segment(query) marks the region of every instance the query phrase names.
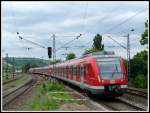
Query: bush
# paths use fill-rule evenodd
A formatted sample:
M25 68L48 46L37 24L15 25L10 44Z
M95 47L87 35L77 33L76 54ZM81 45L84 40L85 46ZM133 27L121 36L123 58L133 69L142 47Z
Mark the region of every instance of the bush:
M139 88L147 88L147 82L148 84L147 77L143 75L139 75L134 78L136 79L133 79L133 83L134 87Z
M53 82L47 81L49 82L43 83L41 91L41 93L44 93L48 91L64 91L64 89L65 89L63 84L60 82L56 82L58 81Z

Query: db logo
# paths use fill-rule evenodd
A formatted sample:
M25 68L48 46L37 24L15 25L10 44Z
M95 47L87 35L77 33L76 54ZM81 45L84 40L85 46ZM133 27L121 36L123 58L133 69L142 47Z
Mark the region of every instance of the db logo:
M115 80L110 80L110 83L113 84L115 83Z

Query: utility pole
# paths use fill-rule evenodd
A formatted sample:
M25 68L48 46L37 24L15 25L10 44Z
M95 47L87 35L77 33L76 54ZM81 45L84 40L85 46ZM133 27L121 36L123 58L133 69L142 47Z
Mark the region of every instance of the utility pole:
M131 77L131 70L130 57L130 36L128 32L127 37L127 61L128 59L127 66L127 72L128 80L129 82L129 77ZM133 32L135 30L133 29L129 30Z
M15 60L13 56L13 77L14 79L15 71Z
M6 81L8 78L8 53L6 53Z
M128 79L129 81L130 71L130 43L129 34L127 34L127 73Z
M56 56L55 43L55 34L53 34L53 70L55 68L55 64L54 64L56 60ZM54 71L53 74L54 76Z

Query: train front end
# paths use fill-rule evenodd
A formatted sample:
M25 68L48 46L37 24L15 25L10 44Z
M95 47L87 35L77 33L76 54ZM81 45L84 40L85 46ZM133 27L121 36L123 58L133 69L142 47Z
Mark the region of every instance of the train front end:
M104 87L102 88L100 93L103 94L109 95L120 96L125 93L127 92L127 88L128 84L127 77L126 68L124 60L120 57L108 56L110 57L104 56L106 57L102 57L96 58L96 60L98 68L98 78L100 85L100 86Z
M97 80L94 82L95 86L89 91L93 94L98 94L112 96L120 96L127 92L128 82L127 74L126 70L125 61L120 57L113 55L104 54L98 55L100 54L96 55L95 54L94 59L95 59L92 65L93 75Z

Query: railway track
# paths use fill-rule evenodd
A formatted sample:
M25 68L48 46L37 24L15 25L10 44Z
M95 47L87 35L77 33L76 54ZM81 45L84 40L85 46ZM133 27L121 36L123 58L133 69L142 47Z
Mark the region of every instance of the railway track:
M23 76L19 75L21 76L18 76L10 80L8 80L4 82L3 81L3 85L13 82L21 78Z
M37 79L37 76L32 76L32 79L31 79L24 84L20 87L19 87L11 92L7 94L3 95L3 100L2 104L4 109L12 102L18 97L24 93L30 91L31 88L35 85L36 85L38 77Z
M97 99L99 100L95 99L94 98L95 101L102 105L109 110L116 111L142 111L146 110L142 108L128 103L129 102L122 101L122 100L118 98L113 98L115 99Z
M69 85L65 83L65 85L70 88L71 88L72 91L76 91L78 94L79 95L83 98L84 98L96 106L97 106L97 109L100 109L106 111L146 111L147 109L147 107L139 105L139 104L132 103L132 102L128 100L121 97L106 99L108 98L101 98L97 96L89 96L84 93L86 92L84 92L80 89L76 87L70 85L68 86Z
M128 90L128 94L131 94L137 96L144 97L142 98L147 98L147 91L145 91L134 88L129 87Z

